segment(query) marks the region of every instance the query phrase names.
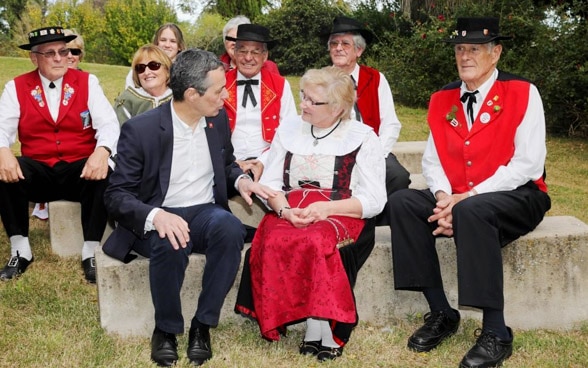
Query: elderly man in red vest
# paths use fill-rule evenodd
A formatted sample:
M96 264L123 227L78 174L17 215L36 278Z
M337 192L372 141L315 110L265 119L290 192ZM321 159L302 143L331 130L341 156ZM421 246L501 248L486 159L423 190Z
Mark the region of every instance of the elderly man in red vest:
M235 50L236 68L226 72L226 87L230 96L225 100L225 106L229 120L232 136L231 140L234 147L234 154L242 170L253 174L254 179L258 180L263 170L264 154L269 147L279 123L288 115L297 114L296 107L289 83L285 78L262 67L268 58L268 49L274 45L275 41L270 39L269 30L263 26L252 24L240 24L237 29Z
M7 83L0 99L0 204L0 215L11 244L11 259L0 272L0 279L5 280L17 277L24 272L34 259L28 239L29 225L28 205L30 201L41 203L63 199L81 203L81 217L84 239L82 250L82 265L87 282L95 282L94 250L102 238L107 219L103 196L110 170L108 164L119 135L119 125L111 104L105 96L95 76L79 70L68 68L69 49L65 45L77 35L65 35L61 27L48 27L31 31L28 36L29 42L19 48L30 51L30 59L37 68L33 71L22 75ZM21 156L16 158L9 147L15 142L17 134L21 145Z
M439 263L435 247L435 237L442 236L454 237L457 252L458 304L483 310L482 330L475 344L463 358L459 367L499 367L512 353L513 331L506 326L504 314L503 275L501 248L532 230L540 223L551 204L546 187L544 166L546 154L544 113L541 98L536 87L525 79L497 70L502 50L501 40L510 38L499 34L498 18L458 18L456 31L445 41L453 45L460 81L452 83L432 95L427 120L431 131L423 157L423 172L429 188L425 190L408 189L394 193L390 199L390 211L395 289L422 291L431 311L425 315L425 323L408 339L408 347L419 352L431 351L458 329L460 313L451 307L444 292Z
M398 161L395 155L391 151L399 136L401 128L401 124L396 114L391 90L389 84L384 75L377 70L364 65L359 65L358 61L374 35L354 19L343 16L339 16L334 19L328 42L328 48L333 65L347 72L356 85L357 101L351 117L371 127L379 137L386 156L386 187L388 195L400 189L408 188L410 181L410 174ZM386 225L388 221L386 216L388 204L378 220L378 225Z

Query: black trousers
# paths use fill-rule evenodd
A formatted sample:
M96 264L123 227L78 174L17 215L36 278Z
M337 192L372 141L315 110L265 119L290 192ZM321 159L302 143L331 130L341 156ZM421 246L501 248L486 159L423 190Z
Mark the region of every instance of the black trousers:
M81 173L87 159L83 159L72 163L59 162L52 167L26 157L16 157L25 178L15 183L8 183L0 182L0 215L8 237L16 235L28 236L29 230L29 202L43 203L58 200L66 200L81 203L81 222L85 241L101 241L107 222L107 215L104 203L103 195L108 183L108 179L94 181L80 178Z
M180 293L191 253L204 254L206 258L198 304L194 317L200 322L214 327L218 325L221 310L226 296L233 284L240 265L245 230L240 220L217 204L204 204L182 208L164 208L164 210L178 215L188 222L190 231L190 241L185 249L174 250L167 238L160 238L156 231L151 231L147 239L136 241L133 249L138 253L150 259L149 268L149 281L155 313L155 325L165 332L177 334L184 332L184 321L181 304Z
M457 253L458 296L460 305L482 308L504 309L503 287L503 269L501 248L534 229L541 221L551 205L550 198L546 193L539 191L533 182L514 190L480 194L463 200L452 208L454 237ZM397 192L391 196L389 213L391 224L393 264L395 288L420 291L424 288L443 288L438 257L435 246L435 237L431 232L437 227L437 223L428 223L427 218L432 215L436 200L429 190L419 190L409 189Z
M386 188L388 199L384 209L376 218L376 226L385 226L389 225L388 213L389 211L389 199L391 194L399 190L408 188L411 182L410 177L410 173L401 165L396 156L391 152L386 159Z

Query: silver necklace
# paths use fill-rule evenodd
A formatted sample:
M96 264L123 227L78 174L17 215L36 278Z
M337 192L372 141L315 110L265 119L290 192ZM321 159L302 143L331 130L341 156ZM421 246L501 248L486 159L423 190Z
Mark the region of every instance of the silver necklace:
M342 120L341 118L337 123L333 129L332 129L326 134L320 137L315 136L313 131L314 125L311 125L311 134L314 139L313 144L313 146L315 146L320 142L317 142L321 139L325 138L330 135L333 131L337 129L340 124Z

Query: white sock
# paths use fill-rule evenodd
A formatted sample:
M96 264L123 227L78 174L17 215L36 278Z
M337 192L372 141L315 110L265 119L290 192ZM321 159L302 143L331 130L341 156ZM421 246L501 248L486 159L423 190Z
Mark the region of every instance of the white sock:
M33 257L32 252L29 241L29 238L21 235L15 235L10 237L11 249L11 256L17 256L17 250L18 252L18 256L26 259L30 261Z
M101 242L97 241L84 241L83 247L82 250L82 261L92 257L94 257L96 248L99 244Z
M322 320L320 321L321 331L321 345L327 347L335 348L339 348L341 346L335 342L333 338L332 331L330 327L329 322L326 320Z
M309 317L306 321L306 327L307 325L304 341L320 341L321 339L321 328L320 321L316 319L310 318Z

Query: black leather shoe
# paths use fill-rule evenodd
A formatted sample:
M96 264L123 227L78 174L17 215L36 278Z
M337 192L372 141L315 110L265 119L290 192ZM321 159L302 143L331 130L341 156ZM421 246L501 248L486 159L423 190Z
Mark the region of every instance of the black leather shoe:
M96 283L96 268L95 257L91 257L82 261L82 266L84 273L85 279L90 283Z
M190 328L189 335L189 340L188 344L187 353L190 363L194 364L198 366L204 364L205 360L206 361L212 358L212 354L209 329L205 328Z
M454 311L458 319L454 321L449 318L445 312L439 311L426 313L424 317L425 324L414 332L408 341L408 348L409 348L418 352L427 352L437 347L442 341L455 333L459 327L460 319L460 313L455 309Z
M16 256L11 257L4 268L0 272L0 280L9 280L14 278L18 278L21 274L25 272L28 266L34 261L34 256L30 261L22 257L20 257L18 251Z
M321 345L318 352L317 357L318 361L322 362L330 360L333 360L341 356L343 351L343 347L335 348L330 347L326 347Z
M156 327L153 332L151 344L151 358L158 366L165 367L174 366L178 359L177 346L177 340L175 334L164 332Z
M477 333L480 333L475 345L469 350L460 363L460 368L478 368L497 367L501 366L503 362L511 356L512 350L513 334L511 328L507 327L510 338L509 340L503 340L496 336L493 332L476 330Z
M302 341L299 346L299 350L300 354L305 355L311 355L316 356L319 352L319 350L321 346L321 341Z

